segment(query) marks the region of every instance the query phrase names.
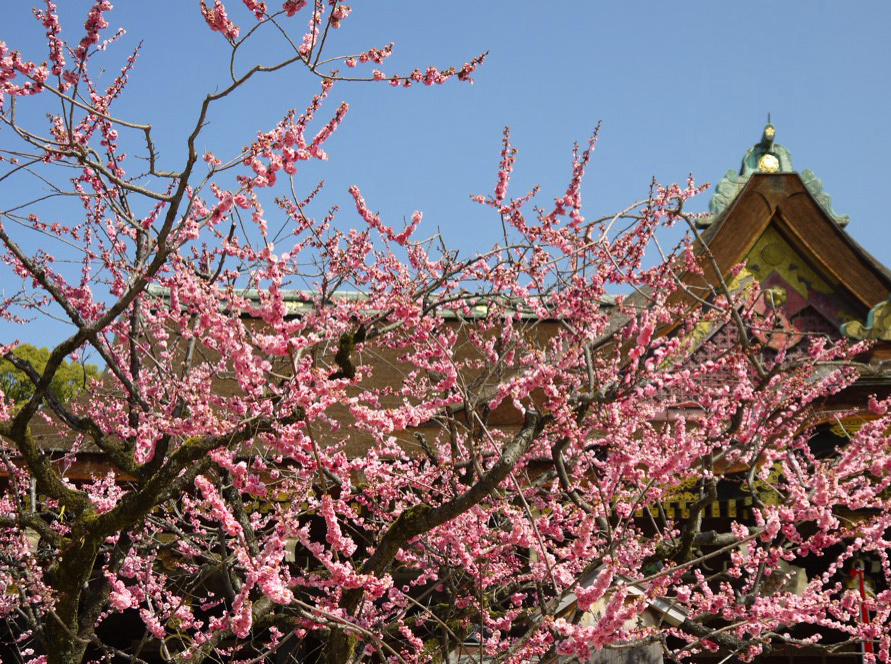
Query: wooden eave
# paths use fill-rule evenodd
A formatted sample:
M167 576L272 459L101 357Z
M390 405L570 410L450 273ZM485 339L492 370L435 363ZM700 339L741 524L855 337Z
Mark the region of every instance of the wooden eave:
M703 234L703 239L714 258L722 275L726 277L732 268L744 260L756 242L771 224L792 244L801 257L835 286L848 292L865 312L891 294L891 272L855 242L832 219L813 197L797 173L753 174L732 205ZM706 269L706 280L712 283L716 276Z
M786 239L802 259L817 273L825 277L841 295L865 316L871 308L891 295L891 271L872 256L840 227L814 198L797 173L753 174L735 200L702 235L702 239L718 266L722 277L726 278L734 267L744 261L763 233L772 226ZM891 392L891 342L879 341L857 359L874 370L874 374L866 372L856 384L827 400L827 408L860 408L871 394L886 398ZM701 263L706 273L699 284L711 288L719 282L707 258Z

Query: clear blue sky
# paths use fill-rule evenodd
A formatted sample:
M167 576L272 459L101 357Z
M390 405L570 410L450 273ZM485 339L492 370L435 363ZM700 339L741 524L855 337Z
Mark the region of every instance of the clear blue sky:
M551 3L496 0L437 3L418 0L358 1L329 52L338 54L395 41L396 54L381 67L387 74L408 72L414 67L460 65L484 50L490 55L471 86L453 81L440 88L392 89L384 84L336 85L331 101L351 103L346 122L326 146L331 162L300 171L306 191L322 177L328 183L323 203L341 205L340 224L359 223L345 189L358 184L370 206L396 225L419 208L429 229L437 227L465 251L487 249L497 238L499 223L468 199L470 194L492 192L503 126L510 125L519 155L514 192L541 183L545 202L566 185L573 141L583 142L601 120L601 138L582 193L588 218L615 211L646 194L650 180L677 181L692 173L698 181L716 183L727 169L736 169L745 150L759 139L768 111L777 129L777 140L791 151L796 170L812 169L832 196L835 210L851 216L850 234L885 264L891 264L891 226L886 201L891 141L891 2L788 1L602 2ZM202 96L224 80L228 59L222 38L206 29L193 0L118 0L109 20L128 30L126 37L108 51L109 78L134 44L143 41L143 50L117 115L139 122L152 122L162 139L163 157L174 168L182 155L182 141ZM276 123L288 107L302 108L318 84L297 71L259 81L215 111L203 147L224 158ZM29 1L3 2L0 39L35 61L46 59L41 28L28 12ZM89 2L63 0L63 27L76 39ZM237 0L228 0L230 15L245 27L254 21ZM301 35L305 15L293 27ZM697 207L707 207L708 192Z

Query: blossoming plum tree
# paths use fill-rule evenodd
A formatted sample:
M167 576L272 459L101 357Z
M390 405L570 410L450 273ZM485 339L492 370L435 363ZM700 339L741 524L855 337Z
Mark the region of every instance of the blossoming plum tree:
M816 455L807 442L820 402L856 381L855 349L812 338L805 352L763 351L755 334L757 291L718 278L712 292L693 294L690 280L709 271L709 253L692 238L648 268L643 253L660 227L691 222L683 203L698 191L694 185L653 187L649 198L612 217L583 218L579 188L595 142L575 152L567 191L542 208L531 207L537 192L507 197L515 155L506 132L495 192L474 198L504 226L503 241L489 251L462 258L437 236L419 239L420 212L401 230L386 224L352 187L358 229L340 230L333 215L312 216L313 190L300 179L299 163L328 158L322 148L347 114L347 105L322 115L344 65L353 80L386 80L396 87L469 79L482 57L459 68L388 76L379 71L392 46L323 57L327 36L351 14L342 1L244 2L242 21L219 0L198 7L206 23L234 50L231 83L202 101L179 169L163 170L150 125L117 118L113 106L123 93L135 54L103 90L93 63L105 51L107 0L92 5L79 41L64 41L56 7L49 0L34 14L46 29L48 52L44 65L0 42L1 186L16 187L33 175L62 207L44 213L38 201L0 210L3 276L0 316L22 324L40 307L58 312L71 328L39 370L6 339L0 355L33 381L33 394L15 407L0 393L0 459L5 476L0 504L0 608L14 657L31 662L130 661L218 661L429 662L465 655L479 661L526 662L657 643L677 657L714 650L747 658L781 645L869 642L878 660L889 661L891 590L879 588L865 607L841 581L854 556L872 556L889 581L889 402L871 399L872 418L831 455ZM197 149L207 119L231 92L286 67L302 68L321 85L304 112L291 111L239 153L221 159ZM782 500L754 503L752 524L732 523L722 532L702 528L723 473L735 465L749 485L779 468L771 488ZM267 29L288 34L295 19L310 22L285 61L238 71L235 52ZM49 389L65 362L88 352L105 364L88 397L64 404ZM793 561L833 553L799 593L767 585ZM732 329L731 341L700 363L689 360L703 329ZM668 516L659 506L682 484L698 494L685 515ZM650 625L634 621L658 601L671 604L679 620ZM103 474L73 480L70 469L83 458L100 459ZM267 225L284 219L289 239L273 241ZM37 431L67 442L62 450L41 444ZM33 233L47 245L29 249Z

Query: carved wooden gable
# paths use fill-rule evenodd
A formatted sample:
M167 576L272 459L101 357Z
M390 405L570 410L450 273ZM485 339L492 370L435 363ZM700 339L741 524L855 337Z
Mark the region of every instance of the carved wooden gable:
M758 283L764 293L754 306L780 311L779 329L763 333L767 345L776 346L786 343L794 346L809 334L820 334L836 339L868 317L871 309L878 303L886 300L891 292L891 273L851 239L837 222L837 215L825 209L796 172L770 174L753 174L735 199L704 231L703 240L714 257L724 279L728 278L734 266L745 262L745 269L732 281L737 288L752 280ZM704 278L711 285L718 281L713 271Z
M808 335L819 334L834 339L841 337L841 324L857 319L863 312L840 287L818 272L774 226L770 225L758 239L745 258L746 267L740 277L748 277L757 282L764 293L756 302L755 309L766 316L768 307L778 312L778 320L772 332L755 332L768 346L777 348L781 345L795 346Z

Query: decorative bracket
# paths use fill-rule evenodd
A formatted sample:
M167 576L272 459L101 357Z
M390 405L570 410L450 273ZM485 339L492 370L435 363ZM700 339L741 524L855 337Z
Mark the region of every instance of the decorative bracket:
M864 340L869 339L874 340L891 341L891 296L888 299L879 303L871 309L866 319L865 325L858 321L845 322L841 327L841 332L847 337L858 340Z

